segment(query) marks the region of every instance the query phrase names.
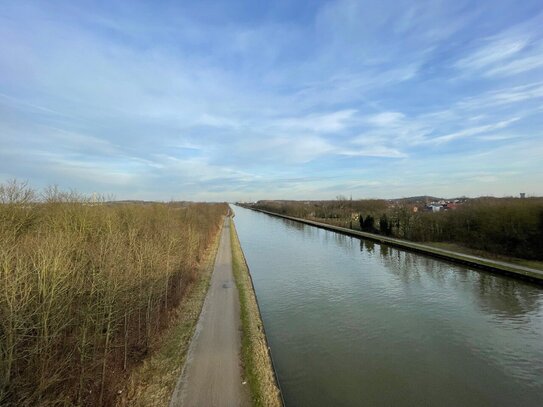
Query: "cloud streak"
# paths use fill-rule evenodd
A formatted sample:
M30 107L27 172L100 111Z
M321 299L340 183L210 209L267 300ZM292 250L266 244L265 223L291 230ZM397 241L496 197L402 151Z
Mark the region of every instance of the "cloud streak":
M28 179L37 187L53 183L87 192L97 191L123 198L168 199L329 198L341 193L356 196L395 196L404 194L437 193L445 180L451 195L469 194L484 186L485 193L512 194L519 188L531 193L541 193L541 164L532 153L542 147L543 31L538 24L543 8L539 2L471 2L395 2L342 0L329 2L269 4L263 9L250 2L157 5L147 1L110 4L60 1L46 7L39 1L5 1L0 15L0 181L13 177ZM501 178L503 151L509 151L508 163L523 162ZM454 177L443 163L456 168ZM487 20L483 27L478 22L483 15Z

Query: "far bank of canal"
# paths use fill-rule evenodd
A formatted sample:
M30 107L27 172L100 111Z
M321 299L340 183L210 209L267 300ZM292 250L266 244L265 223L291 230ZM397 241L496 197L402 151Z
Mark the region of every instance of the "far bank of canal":
M535 284L452 264L413 253L241 208L234 206L236 227L252 276L286 405L331 406L411 406L415 405L438 406L540 406L543 392L543 289Z

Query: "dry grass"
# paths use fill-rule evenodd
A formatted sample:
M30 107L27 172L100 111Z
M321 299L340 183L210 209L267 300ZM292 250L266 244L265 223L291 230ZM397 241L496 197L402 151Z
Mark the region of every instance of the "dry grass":
M112 204L93 202L72 192L66 194L52 187L39 195L23 184L11 183L0 185L0 404L8 406L59 405L113 405L120 385L132 367L145 358L153 342L168 324L168 311L177 306L196 277L203 253L212 243L220 227L220 222L227 209L226 205L198 204Z
M242 327L243 332L242 339L242 356L244 367L244 374L250 386L253 406L264 406L269 407L282 406L282 400L275 380L273 368L269 353L260 313L256 299L249 272L237 235L233 221L231 221L231 235L233 268L240 299Z

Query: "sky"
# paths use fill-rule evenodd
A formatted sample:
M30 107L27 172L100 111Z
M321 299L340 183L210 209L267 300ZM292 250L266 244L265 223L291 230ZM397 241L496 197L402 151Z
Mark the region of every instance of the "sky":
M543 195L543 2L539 0L507 1L422 0L334 1L192 1L0 1L0 183L10 179L27 180L35 189L53 185L89 194L96 192L118 199L183 200L334 199L339 195L357 198L397 198L424 194L443 197L476 196Z

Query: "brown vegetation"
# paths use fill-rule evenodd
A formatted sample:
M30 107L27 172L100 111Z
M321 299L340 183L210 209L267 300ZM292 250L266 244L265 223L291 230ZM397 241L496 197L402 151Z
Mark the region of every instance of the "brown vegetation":
M413 206L403 202L389 202L382 200L360 200L352 201L341 199L334 201L259 201L255 207L277 213L319 221L339 226L421 242L448 242L498 255L503 255L535 260L543 260L543 198L480 198L469 200L454 210L433 213L420 211L413 212Z
M203 257L194 282L188 286L179 305L171 311L169 327L162 332L155 342L151 345L150 354L141 364L131 371L129 377L116 402L116 407L138 407L167 406L169 403L184 366L187 354L208 289L220 240L221 233L217 233L215 240L207 250Z
M226 214L227 206L223 204L117 204L91 201L73 193L63 193L54 188L47 189L39 196L25 185L12 182L0 186L0 405L111 405L116 395L116 384L132 366L145 356L153 339L164 327L169 309L176 306L195 277L198 263L220 228L221 217Z

